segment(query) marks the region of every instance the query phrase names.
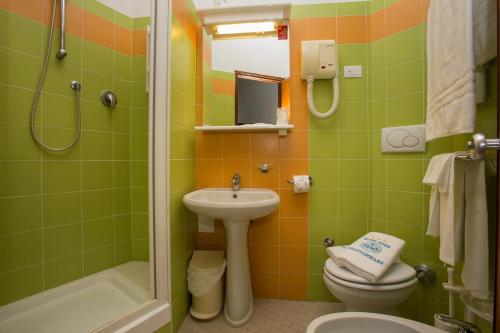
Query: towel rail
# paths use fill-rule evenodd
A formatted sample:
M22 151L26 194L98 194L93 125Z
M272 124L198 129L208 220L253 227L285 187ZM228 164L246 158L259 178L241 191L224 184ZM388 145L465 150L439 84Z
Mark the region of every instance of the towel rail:
M479 160L484 159L484 155L487 150L500 150L500 138L490 139L486 139L485 135L481 133L477 133L473 135L473 139L466 144L470 150L470 156L466 156L460 159L464 159Z

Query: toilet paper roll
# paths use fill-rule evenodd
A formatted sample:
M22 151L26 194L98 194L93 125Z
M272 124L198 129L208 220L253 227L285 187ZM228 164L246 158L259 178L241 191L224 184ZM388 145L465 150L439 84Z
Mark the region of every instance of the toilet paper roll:
M302 193L309 192L310 188L310 180L308 175L296 175L298 176L293 176L294 188L294 193Z

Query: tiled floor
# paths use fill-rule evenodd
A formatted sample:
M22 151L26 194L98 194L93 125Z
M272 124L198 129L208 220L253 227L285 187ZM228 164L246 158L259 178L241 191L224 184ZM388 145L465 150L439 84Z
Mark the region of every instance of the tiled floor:
M189 316L185 320L179 332L180 333L230 333L243 332L248 333L252 332L267 333L305 333L308 325L313 319L325 314L342 311L344 306L338 303L316 302L296 301L292 301L269 299L254 299L254 311L251 319L245 326L238 328L234 328L228 325L224 318L223 312L215 319L208 322L198 321Z

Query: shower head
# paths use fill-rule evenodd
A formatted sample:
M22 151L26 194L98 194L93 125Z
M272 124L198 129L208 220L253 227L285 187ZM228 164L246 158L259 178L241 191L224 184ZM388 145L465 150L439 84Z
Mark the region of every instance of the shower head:
M56 54L56 58L60 60L64 59L68 54L68 53L65 49L61 48Z

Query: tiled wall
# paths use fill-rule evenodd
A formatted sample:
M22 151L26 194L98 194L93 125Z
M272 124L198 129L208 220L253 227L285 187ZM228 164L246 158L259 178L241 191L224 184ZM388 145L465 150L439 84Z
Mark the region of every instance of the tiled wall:
M326 256L322 242L324 237L332 236L338 244L349 243L371 230L388 232L404 239L408 242L402 259L410 264L429 263L439 276L435 283L421 287L400 310L407 317L432 323L432 313L447 312L447 296L440 284L446 278L445 271L438 258L438 241L425 236L429 190L420 183L429 160L434 154L465 149L466 135L437 140L429 144L426 154L382 154L380 150L381 127L425 123L426 83L425 48L427 0L375 0L368 2L303 5L293 6L290 23L291 89L291 122L296 128L284 139L273 133L197 133L197 187L229 186L234 171L241 172L243 187L265 187L275 189L282 199L278 213L251 224L249 240L253 288L255 296L318 300L334 300L320 277ZM340 104L336 115L325 121L309 117L306 102L306 86L299 76L300 40L334 39L339 43L340 81ZM479 107L477 129L494 137L496 122L496 65L488 70L488 101ZM309 195L293 195L286 181L293 174L310 173L316 181ZM218 222L215 234L198 233L198 248L224 249L224 229ZM315 103L320 110L327 110L331 103L331 81L315 82ZM363 65L363 78L343 79L343 65ZM263 161L272 165L270 174L261 174L257 168ZM488 183L495 184L490 177Z
M144 241L148 236L140 232L144 227L135 217L144 214L146 177L147 141L143 140L147 129L147 101L144 84L145 29L140 18L137 22L94 1L70 1L67 8L68 31L66 38L69 55L62 63L51 57L47 76L39 106L37 129L45 143L56 146L66 145L73 138L76 119L74 95L68 84L72 79L82 82L82 134L76 146L65 153L54 154L41 150L31 138L29 124L31 105L46 44L50 11L50 0L8 1L0 2L0 116L0 286L0 305L16 300L133 259L146 259L140 240ZM109 88L116 92L120 103L112 112L99 103L99 92Z
M325 120L308 117L309 149L308 161L314 184L310 194L308 217L308 279L307 300L333 300L322 279L323 266L326 258L323 239L328 236L332 237L338 244L349 243L369 230L370 214L370 151L369 112L367 98L369 89L368 72L369 49L367 44L368 34L368 2L357 3L323 4L292 7L291 30L291 62L292 82L291 86L292 114L298 109L308 116L305 80L300 80L299 54L301 40L333 39L338 42L339 61L340 103L335 115ZM314 101L319 110L326 111L332 103L332 81L322 80L315 83L314 90ZM343 65L363 65L363 77L347 79L343 78Z
M414 264L422 262L430 265L437 273L437 281L429 285L422 285L409 301L400 308L405 316L432 324L434 313L446 313L448 296L440 285L447 279L446 271L438 257L439 241L425 235L428 219L429 187L422 185L421 180L431 157L436 154L453 151L466 150L466 142L471 135L464 135L439 139L428 144L426 153L391 155L380 153L380 131L382 127L425 123L426 83L426 25L428 1L401 0L397 1L376 1L372 2L371 38L372 65L372 91L370 102L372 108L373 160L372 175L373 179L372 188L373 194L372 229L392 234L402 238L407 242L402 258L406 263ZM490 136L496 136L496 63L488 68L488 93L486 102L478 107L476 131L486 133ZM489 187L496 184L494 177L488 176L487 183ZM495 211L490 209L490 218L495 221ZM495 198L489 197L493 203Z
M230 73L213 69L208 79L211 80L211 87L209 116L209 120L208 124L213 125L235 125L235 76L234 72Z
M196 217L185 208L182 202L183 195L195 189L195 136L194 129L196 113L197 62L197 33L198 19L191 1L173 0L172 30L171 81L170 148L170 213L171 281L173 317L171 328L173 332L177 331L187 313L189 301L186 278L187 266L195 246L196 226ZM163 331L170 331L167 326Z

